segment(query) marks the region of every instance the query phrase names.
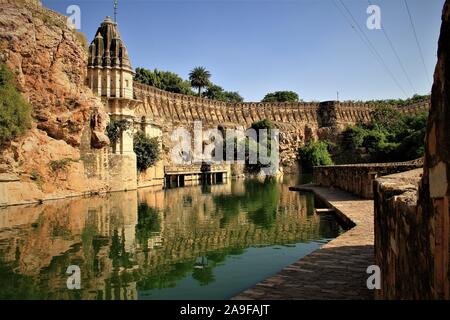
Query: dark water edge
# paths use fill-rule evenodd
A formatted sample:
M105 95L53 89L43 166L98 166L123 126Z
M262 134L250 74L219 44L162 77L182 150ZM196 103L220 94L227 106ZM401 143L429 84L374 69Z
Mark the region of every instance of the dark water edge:
M46 204L4 208L0 209L0 299L227 299L265 279L339 235L343 231L332 216L319 216L314 213L314 195L288 191L289 186L309 181L309 176L295 177L286 176L280 181L269 179L264 181L250 180L238 180L218 185L194 186L165 190L150 188L132 192L115 193L99 197L52 201ZM67 281L71 275L66 273L68 266L79 266L81 290L68 290Z

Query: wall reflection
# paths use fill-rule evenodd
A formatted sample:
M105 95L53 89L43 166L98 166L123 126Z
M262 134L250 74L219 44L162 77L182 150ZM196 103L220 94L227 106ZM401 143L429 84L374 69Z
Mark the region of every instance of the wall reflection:
M341 231L334 221L314 215L314 200L312 196L288 191L290 183L267 180L263 183L254 181L234 181L220 185L198 186L166 190L142 189L136 192L115 193L101 197L54 201L43 205L0 208L0 299L138 299L138 291L175 287L180 279L190 276L201 286L215 281L214 268L225 261L227 257L242 254L246 248L278 244L282 245L335 237ZM68 290L66 286L66 270L69 265L78 265L81 269L81 290Z

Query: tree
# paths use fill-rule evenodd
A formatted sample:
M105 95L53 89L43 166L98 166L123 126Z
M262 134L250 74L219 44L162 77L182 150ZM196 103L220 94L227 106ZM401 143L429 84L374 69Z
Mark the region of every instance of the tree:
M221 101L230 102L242 102L244 99L240 96L238 92L234 92L226 91L221 87L217 85L213 84L211 84L206 88L208 89L204 92L203 96L208 99Z
M151 138L147 137L143 132L140 131L135 134L133 141L134 145L134 152L136 153L137 163L137 167L139 171L143 171L152 166L160 159L160 155L161 151L159 146L158 137Z
M25 100L17 89L14 82L14 75L5 64L1 64L0 67L0 144L15 138L22 134L31 127L31 107Z
M198 89L198 95L200 98L201 94L201 89L208 86L210 83L209 79L211 76L210 72L208 71L203 67L196 67L189 73L189 77L191 85L191 86Z
M334 157L341 163L370 162L392 162L414 160L424 155L424 142L426 131L428 112L411 115L404 115L393 109L385 106L379 108L372 112L372 121L367 124L360 124L356 126L352 126L343 131L341 142L341 152Z
M134 79L139 82L144 84L153 86L166 91L188 95L195 95L191 88L190 82L182 79L180 76L172 72L167 71L163 71L155 69L153 71L142 68L136 68L136 73Z
M310 141L304 146L299 149L300 161L302 168L304 172L311 172L314 166L331 165L333 164L330 154L328 150L329 144L325 141L320 141L314 142Z
M267 95L263 98L262 102L298 102L299 98L298 94L292 91L276 91L276 92L265 94Z

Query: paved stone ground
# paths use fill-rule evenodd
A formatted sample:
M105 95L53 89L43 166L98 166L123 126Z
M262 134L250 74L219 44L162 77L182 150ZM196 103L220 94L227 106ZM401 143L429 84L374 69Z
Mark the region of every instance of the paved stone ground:
M334 208L338 216L349 224L353 222L355 226L324 246L285 268L277 274L261 282L232 299L236 300L255 299L339 299L373 299L373 291L368 290L366 286L367 277L366 268L374 263L374 211L373 200L364 200L343 191L337 189L318 187L311 184L291 188L291 190L302 191L311 191L328 204L330 208Z

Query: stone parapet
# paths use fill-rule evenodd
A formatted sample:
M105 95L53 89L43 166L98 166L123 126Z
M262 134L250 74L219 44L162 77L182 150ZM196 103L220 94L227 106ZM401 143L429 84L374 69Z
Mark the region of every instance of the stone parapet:
M422 168L410 171L383 177L376 180L374 184L375 232L375 263L381 268L381 290L375 290L375 299L430 299L434 297L433 288L434 287L432 274L434 257L434 232L431 220L422 220L417 212L417 199L420 179L423 173Z
M323 166L314 167L313 174L313 180L315 184L328 187L336 187L359 196L366 199L372 199L374 195L373 192L373 181L379 177L392 174L420 168L424 165L420 159L415 161L394 163L361 164L347 165Z

